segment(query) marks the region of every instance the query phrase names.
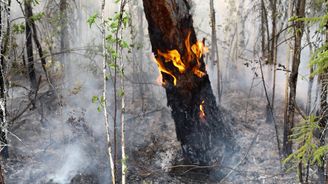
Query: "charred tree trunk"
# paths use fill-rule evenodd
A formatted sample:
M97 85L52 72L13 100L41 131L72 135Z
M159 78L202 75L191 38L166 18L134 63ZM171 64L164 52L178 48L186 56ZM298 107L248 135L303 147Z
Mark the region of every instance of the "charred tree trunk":
M38 35L35 22L33 19L29 19L28 23L30 28L32 31L32 35L34 42L36 45L38 51L42 66L43 70L45 74L46 79L48 80L49 84L51 84L46 67L46 60L44 56L44 52L40 41ZM29 14L32 15L29 17L33 16L33 11L31 7ZM51 85L49 86L52 88L54 88Z
M298 77L298 73L300 62L302 42L302 38L304 29L304 22L300 21L296 21L295 24L294 33L295 39L293 56L292 65L292 70L290 74L289 82L290 88L289 95L288 110L287 123L285 126L283 140L283 151L285 156L291 154L292 152L292 142L293 141L289 140L289 137L292 133L292 129L294 125L294 117L296 102L296 90ZM305 10L306 0L298 0L296 6L296 16L300 18L305 16Z
M190 6L187 1L165 0L143 0L145 12L149 27L148 26L152 49L157 59L161 60L164 67L170 70L176 78L176 86L172 77L162 71L163 79L167 97L168 105L172 110L172 115L175 122L177 137L181 144L183 154L187 161L194 164L207 165L211 162L210 152L214 151L214 147L226 151L231 150L234 144L233 136L227 122L223 122L223 117L221 112L216 103L215 97L212 90L208 75L198 78L191 70L196 64L195 59L191 62L189 67L187 67L186 72L182 74L169 62L164 63L163 58L155 54L159 51L164 52L175 49L179 52L181 56L185 56L190 49L186 46L185 41L190 41L190 45L196 43L196 35L193 26L193 22L190 12L189 14ZM200 63L200 70L206 73L203 58L202 56L199 61ZM204 119L200 116L201 110L200 105L203 105L203 109L206 116ZM186 39L190 33L190 39Z
M36 92L37 84L36 75L34 66L33 49L32 30L30 22L33 15L32 10L31 2L30 0L26 0L24 1L25 15L25 19L26 45L27 56L28 66L28 72L31 85L31 90L34 92Z

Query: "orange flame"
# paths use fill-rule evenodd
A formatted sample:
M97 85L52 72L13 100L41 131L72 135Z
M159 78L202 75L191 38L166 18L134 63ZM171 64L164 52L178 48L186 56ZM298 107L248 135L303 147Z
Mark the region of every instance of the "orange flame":
M176 49L168 51L167 53L161 52L159 49L157 52L158 56L153 60L158 64L159 71L163 73L165 73L169 75L173 78L173 82L176 87L177 82L177 78L173 73L173 72L166 68L163 62L160 58L160 57L164 58L164 63L172 62L173 66L177 68L180 74L184 74L187 70L193 72L193 74L200 78L205 77L206 73L200 70L201 66L201 64L200 60L203 55L208 52L208 48L205 46L203 42L199 41L198 41L194 44L191 46L190 42L190 38L191 32L189 32L185 41L186 51L185 55L182 60L181 54ZM194 61L194 58L197 62L196 66L192 65L194 67L190 67L191 62Z
M177 80L176 78L171 71L167 70L161 61L156 59L157 58L152 57L152 58L154 61L155 62L159 65L158 66L159 71L165 73L169 75L174 79L173 82L176 87ZM159 76L157 80L163 80L162 76Z
M201 120L205 120L206 115L205 114L204 106L205 104L204 100L203 100L199 107L200 111L199 113L199 117Z
M181 58L179 52L176 50L172 50L167 52L169 53L162 53L162 52L158 50L158 54L159 56L163 56L164 57L166 62L171 61L172 61L174 66L177 67L180 73L184 73L186 69L186 67L182 61L181 62Z

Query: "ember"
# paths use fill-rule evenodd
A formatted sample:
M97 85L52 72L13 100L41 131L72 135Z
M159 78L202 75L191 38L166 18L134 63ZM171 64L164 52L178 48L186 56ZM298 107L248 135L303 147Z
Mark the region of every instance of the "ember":
M205 102L203 100L199 107L200 112L199 113L199 118L203 121L204 121L206 116L205 113L204 106Z

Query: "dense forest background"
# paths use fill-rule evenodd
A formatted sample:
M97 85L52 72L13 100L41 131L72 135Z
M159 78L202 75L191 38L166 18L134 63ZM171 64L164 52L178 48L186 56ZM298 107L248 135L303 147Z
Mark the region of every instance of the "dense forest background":
M327 138L328 105L327 101L328 89L328 16L327 12L328 2L324 0L253 0L240 1L236 0L109 0L0 0L0 66L1 172L0 183L94 184L101 183L328 183ZM168 53L175 49L185 58L188 48L195 63L190 74L179 67L185 65ZM189 26L191 31L185 35L173 34L183 26ZM163 30L172 30L169 39L159 36ZM179 40L183 48L172 48L173 41ZM222 126L226 127L221 131L212 130ZM190 100L191 96L205 100ZM189 16L193 19L182 19ZM201 87L208 83L209 87Z

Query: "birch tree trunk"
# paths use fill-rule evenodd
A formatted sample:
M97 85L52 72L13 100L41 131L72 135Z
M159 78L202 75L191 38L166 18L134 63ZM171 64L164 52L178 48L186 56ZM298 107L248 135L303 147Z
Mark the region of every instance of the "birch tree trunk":
M103 0L101 2L101 18L102 26L101 24L102 38L102 46L103 54L102 52L103 58L103 90L102 94L103 102L103 109L106 132L107 146L108 151L109 161L111 172L111 179L113 184L117 183L116 182L115 173L114 160L112 154L112 145L111 138L109 130L110 126L109 125L109 119L107 109L107 57L108 59L106 44L106 33L105 22L104 11L106 2L107 1Z
M126 154L125 135L125 93L124 95L125 90L124 71L124 64L122 60L121 67L122 72L121 81L121 89L123 93L121 97L121 114L120 118L121 126L121 149L122 169L121 171L122 173L121 183L124 184L126 183L127 167L127 158Z
M1 8L0 15L0 59L1 57L0 66L0 119L1 123L0 126L0 136L1 150L1 154L3 158L9 158L8 141L7 135L8 133L7 128L8 130L8 125L6 117L6 106L7 102L6 95L7 91L6 82L7 84L6 77L6 68L8 61L9 63L10 53L7 51L10 49L11 35L10 22L11 4L11 0L9 0L2 3L0 3L0 10ZM2 177L2 170L0 170L1 174L0 177Z

